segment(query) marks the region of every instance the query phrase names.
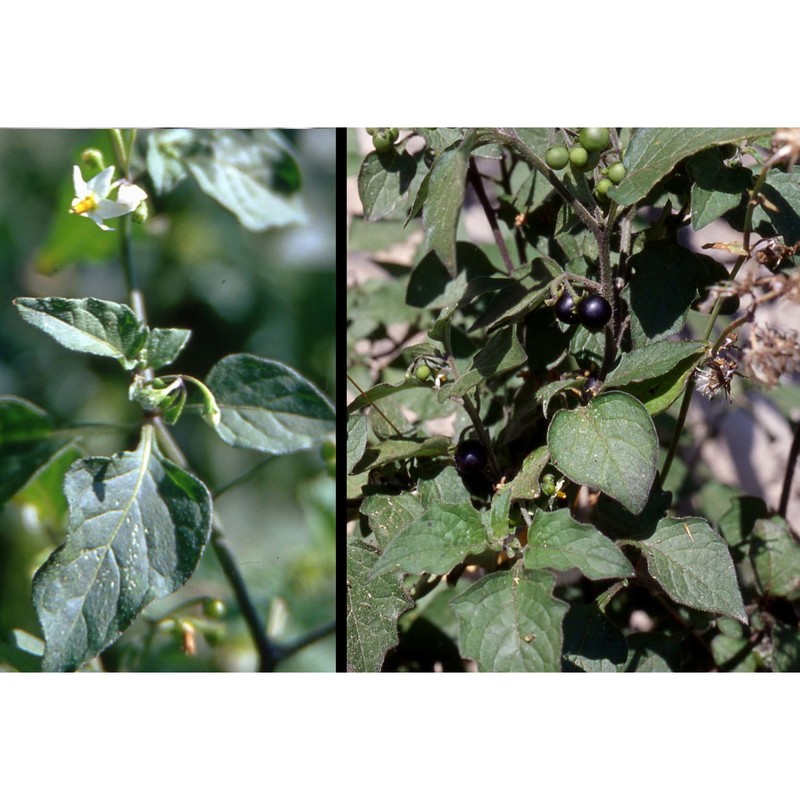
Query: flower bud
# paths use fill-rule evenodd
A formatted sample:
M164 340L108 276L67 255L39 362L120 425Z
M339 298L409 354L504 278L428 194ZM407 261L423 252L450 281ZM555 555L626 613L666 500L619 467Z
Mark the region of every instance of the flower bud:
M81 160L88 166L93 169L104 170L105 168L103 152L96 148L86 148L81 155Z

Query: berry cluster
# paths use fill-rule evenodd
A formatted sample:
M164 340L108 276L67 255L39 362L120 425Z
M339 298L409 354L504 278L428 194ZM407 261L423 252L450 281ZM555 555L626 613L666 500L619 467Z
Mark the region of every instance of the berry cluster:
M367 133L372 136L372 141L376 151L380 153L386 153L392 150L399 136L399 128L367 128Z
M556 145L549 148L545 154L545 163L553 170L561 170L570 165L575 172L589 173L600 165L600 175L594 185L595 196L600 200L604 200L611 188L622 181L625 176L625 169L617 154L607 153L611 147L611 136L608 128L581 128L573 139L570 146ZM601 166L601 159L605 162Z
M611 305L601 294L591 294L579 300L577 305L570 291L564 291L555 304L554 309L557 319L568 325L576 325L580 323L589 330L595 332L603 329L611 319L612 313Z

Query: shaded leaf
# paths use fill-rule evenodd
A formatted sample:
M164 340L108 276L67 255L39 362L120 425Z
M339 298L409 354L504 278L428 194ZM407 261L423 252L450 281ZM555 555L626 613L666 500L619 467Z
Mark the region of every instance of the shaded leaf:
M800 545L789 531L786 521L781 517L776 515L768 519L758 519L754 523L750 540L750 560L754 568L757 582L761 591L766 594L796 599L800 596Z
M626 661L628 656L628 647L624 636L607 618L596 603L587 604L573 603L564 619L563 668L565 672L617 672Z
M51 463L71 446L74 438L59 433L51 417L43 410L23 399L12 397L0 397L0 506L22 489Z

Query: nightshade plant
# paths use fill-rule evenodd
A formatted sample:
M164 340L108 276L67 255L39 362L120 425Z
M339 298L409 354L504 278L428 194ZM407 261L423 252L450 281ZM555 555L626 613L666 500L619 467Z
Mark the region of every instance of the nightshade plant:
M691 405L719 411L758 393L788 416L799 397L791 376L800 369L798 330L766 320L770 312L800 301L800 271L792 261L800 242L800 131L791 129L414 129L391 136L370 128L376 148L361 159L356 182L364 213L351 220L349 250L371 258L371 269L352 275L349 293L347 463L348 540L347 661L349 670L616 671L800 670L800 549L797 520L788 519L794 462L800 450L799 434L784 465L781 498L773 504L720 483L699 456L698 425L687 425ZM732 233L698 247L690 234L715 222ZM465 441L485 452L478 475L462 467ZM473 233L478 215L491 235L480 241ZM412 251L406 263L391 254Z
M152 602L172 594L191 578L210 540L232 589L258 652L259 670L268 671L297 648L333 632L333 623L286 647L272 641L227 543L207 485L195 475L170 430L191 410L198 411L212 434L233 447L248 448L271 457L321 447L330 466L334 466L334 408L324 394L290 366L256 354L230 354L218 361L204 379L166 371L190 344L191 330L158 327L147 321L144 296L138 284L131 243L131 220L145 220L152 200L141 186L146 181L159 197L189 177L252 231L307 221L300 196L300 172L287 142L276 131L150 131L141 152L135 148L136 132L110 131L115 163L107 166L99 149L86 149L83 164L73 168L75 196L68 211L119 240L119 262L128 288L128 304L94 297L17 297L13 303L23 319L70 350L115 361L129 378L128 398L142 409L131 449L109 457L84 455L78 444L92 426L60 426L48 412L19 397L0 397L0 503L5 503L48 470L61 470L68 511L64 538L33 577L32 594L44 641L43 649L29 633L17 631L10 644L40 657L42 671L78 671L117 640ZM185 652L193 652L194 629L184 624L181 631ZM215 619L223 613L218 600L208 598L206 618Z

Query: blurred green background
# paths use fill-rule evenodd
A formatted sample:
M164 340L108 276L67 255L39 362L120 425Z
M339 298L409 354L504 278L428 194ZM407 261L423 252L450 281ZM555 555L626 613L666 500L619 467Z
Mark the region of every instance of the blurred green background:
M282 131L294 149L303 179L302 197L309 223L253 234L188 178L169 193L158 197L146 177L140 182L150 195L151 211L146 225L134 227L133 257L152 326L190 328L193 332L185 351L167 370L204 378L215 362L229 353L246 352L285 362L334 399L335 393L335 132L332 128ZM129 303L118 259L118 236L68 212L72 194L72 169L86 146L100 147L112 164L108 132L87 130L0 130L0 395L16 395L37 404L61 422L136 422L140 410L127 400L127 374L113 361L69 351L23 321L11 304L16 296L89 296ZM273 458L249 480L222 495L216 504L244 579L278 643L286 642L335 619L335 486L316 450ZM248 634L212 549L208 547L194 576L178 594L154 604L103 657L104 668L145 670L252 670L257 662ZM63 504L54 504L41 485L32 485L0 511L0 641L14 628L41 635L30 599L31 576L63 536ZM196 415L185 414L172 430L195 472L214 491L265 457L257 452L234 449L222 443ZM179 603L196 596L221 597L228 609L222 622L212 626L213 647L199 633L194 657L181 652L179 639L147 622L167 616ZM331 634L281 663L282 670L334 671L336 638ZM135 445L135 440L121 434L82 440L83 454L107 455ZM140 131L136 145L143 154L147 131ZM182 614L190 618L197 608L188 607Z

